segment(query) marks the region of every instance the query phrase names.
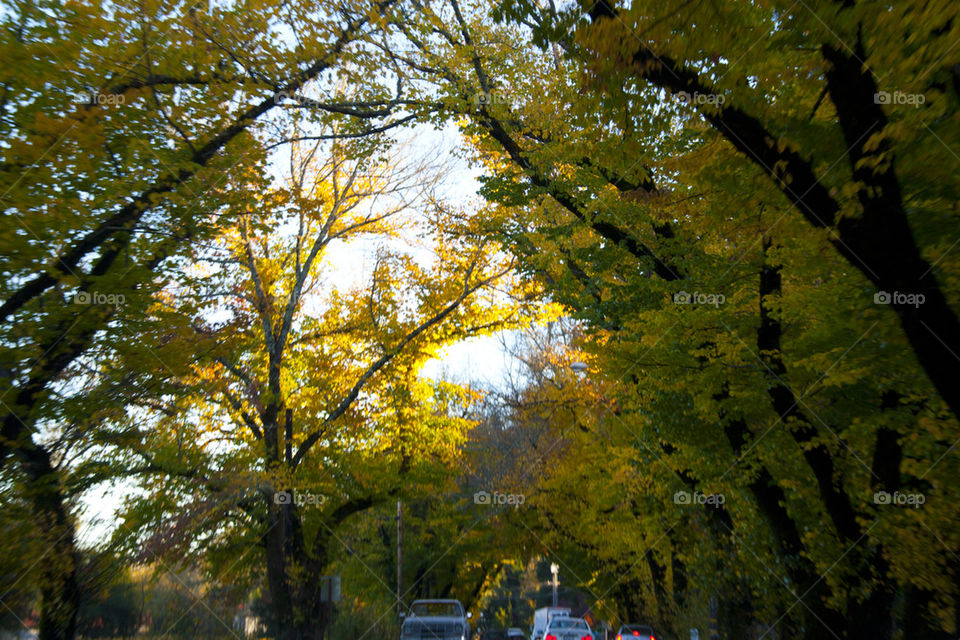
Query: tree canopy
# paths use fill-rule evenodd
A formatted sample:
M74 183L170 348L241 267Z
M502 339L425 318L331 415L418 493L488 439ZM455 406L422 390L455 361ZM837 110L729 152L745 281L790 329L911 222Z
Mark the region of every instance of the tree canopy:
M717 617L723 636L945 640L960 631L960 461L960 352L957 165L960 161L960 6L946 1L555 2L434 0L239 2L11 0L2 12L0 91L0 413L3 628L37 625L44 640L159 632L236 634L227 610L255 612L267 634L285 640L398 633L396 611L417 596L455 597L503 626L521 626L542 598L544 560L557 562L578 591L568 600L607 622L649 622L670 638ZM428 373L453 344L494 351L496 335L510 364L494 376ZM84 504L110 487L126 497L96 542L84 538ZM187 593L213 616L168 620L162 608ZM333 574L344 582L339 604L323 596ZM398 559L398 516L406 523L405 554ZM158 602L138 601L150 584Z

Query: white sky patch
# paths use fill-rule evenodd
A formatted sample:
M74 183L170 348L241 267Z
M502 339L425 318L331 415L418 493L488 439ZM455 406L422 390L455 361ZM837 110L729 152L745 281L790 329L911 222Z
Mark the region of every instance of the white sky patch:
M460 383L469 383L486 388L501 386L505 371L509 366L509 355L502 347L501 338L497 335L490 335L471 338L448 346L440 351L439 357L427 362L421 371L422 376L435 380L444 379Z

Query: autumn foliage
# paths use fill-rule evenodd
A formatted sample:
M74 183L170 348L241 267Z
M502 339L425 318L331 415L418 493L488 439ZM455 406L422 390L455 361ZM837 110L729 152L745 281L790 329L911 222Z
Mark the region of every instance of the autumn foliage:
M127 594L100 565L207 581L208 591L255 603L270 633L285 640L360 635L362 618L380 635L395 633L394 503L408 507L407 602L414 595L455 595L476 611L545 557L557 558L598 617L613 622L651 622L670 638L717 616L723 636L943 640L960 632L960 461L960 301L957 218L960 135L960 8L952 2L590 2L349 0L228 2L31 0L7 3L0 17L0 272L0 494L4 588L13 629L37 621L42 639L71 639L90 631L88 594ZM501 384L424 374L448 346L498 334L515 348ZM85 534L86 507L109 487L126 497L92 542ZM523 495L522 508L483 510L477 490ZM320 598L325 575L347 580L338 608Z

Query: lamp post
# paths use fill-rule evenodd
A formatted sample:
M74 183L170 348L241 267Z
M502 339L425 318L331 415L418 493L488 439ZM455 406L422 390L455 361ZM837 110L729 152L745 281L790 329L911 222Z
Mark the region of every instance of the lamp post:
M396 588L398 617L402 620L404 613L403 609L402 586L402 536L403 532L402 517L402 503L400 499L397 500L397 555L397 583Z
M558 587L558 574L559 568L556 563L551 563L550 568L552 575L553 601L553 606L556 607L558 606L558 597L557 593Z

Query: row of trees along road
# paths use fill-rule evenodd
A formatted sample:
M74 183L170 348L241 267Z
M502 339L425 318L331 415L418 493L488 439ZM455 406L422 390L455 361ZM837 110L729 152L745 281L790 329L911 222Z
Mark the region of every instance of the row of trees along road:
M45 639L75 638L83 585L77 527L79 500L111 481L137 486L108 543L134 563L191 557L219 579L266 587L280 638L322 637L328 621L316 595L342 525L410 488L415 496L458 476L473 398L463 386L425 381L418 372L442 345L565 312L582 323L576 346L591 372L575 383L563 348L534 394L553 393L556 402L519 404L509 423L561 443L562 458L522 476L530 499L509 518L518 545L573 555L599 606L645 616L678 633L691 602L712 593L729 608L802 638L945 638L958 631L958 353L956 230L960 8L946 0L895 2L586 3L368 1L218 3L28 0L12 3L2 17L2 283L0 289L3 492L20 513L3 545L39 549L36 564L19 573L40 593L40 634ZM397 146L402 127L459 126L470 159L483 173L482 205L445 203L435 167ZM332 277L338 248L380 245L364 278L346 285ZM296 490L324 498L308 508L276 497ZM884 501L883 495L923 497L917 509ZM723 496L723 503L687 504L676 496ZM471 585L499 566L492 553Z

